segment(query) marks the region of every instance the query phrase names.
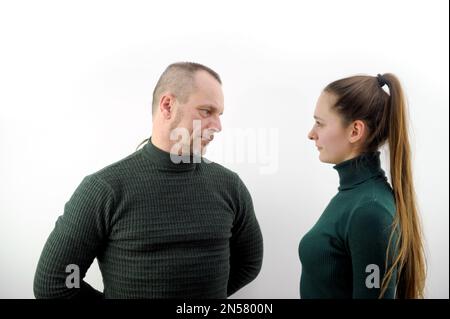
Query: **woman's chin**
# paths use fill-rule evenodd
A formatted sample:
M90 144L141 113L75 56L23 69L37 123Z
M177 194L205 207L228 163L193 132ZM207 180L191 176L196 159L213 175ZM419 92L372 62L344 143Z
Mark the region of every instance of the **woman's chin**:
M321 162L325 162L325 155L324 157L323 152L319 150L319 159Z
M323 152L324 151L320 151L319 158L320 161L324 163L331 164L335 164L333 160L327 157Z

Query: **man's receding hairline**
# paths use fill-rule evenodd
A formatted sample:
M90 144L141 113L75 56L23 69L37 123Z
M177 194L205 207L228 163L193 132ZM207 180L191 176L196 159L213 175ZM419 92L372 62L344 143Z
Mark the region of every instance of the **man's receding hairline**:
M222 86L222 83L219 75L212 69L201 64L189 62L177 62L179 63L174 63L168 66L161 75L155 88L153 94L152 109L152 113L154 113L160 98L161 94L168 91L174 94L178 98L182 100L186 100L194 90L198 88L196 77L202 70L214 79Z

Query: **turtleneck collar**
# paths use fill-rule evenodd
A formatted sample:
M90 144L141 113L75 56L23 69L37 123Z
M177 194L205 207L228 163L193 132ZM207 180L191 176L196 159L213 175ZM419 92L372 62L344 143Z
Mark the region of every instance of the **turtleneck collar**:
M382 170L380 162L380 152L372 152L370 153L365 153L361 155L351 159L347 160L336 165L333 168L337 170L339 175L339 184L338 190L344 190L353 188L362 183L374 177L379 176L385 176L385 172Z
M163 169L166 169L172 171L186 171L193 170L197 167L195 166L202 161L202 157L193 155L187 156L183 156L172 154L161 149L155 146L152 142L150 137L149 141L145 144L143 148L143 152L144 156L157 166Z

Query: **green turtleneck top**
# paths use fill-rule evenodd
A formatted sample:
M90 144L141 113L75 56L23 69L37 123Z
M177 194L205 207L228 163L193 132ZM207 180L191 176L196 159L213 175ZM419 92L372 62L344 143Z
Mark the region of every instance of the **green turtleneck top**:
M300 298L378 298L385 269L386 253L396 209L393 192L380 165L380 152L367 153L334 166L339 175L339 183L338 192L332 199L314 226L302 239L299 246L299 254L302 266L300 285ZM393 298L395 294L395 288L396 272L393 276L384 298Z
M37 298L97 297L102 298L226 298L254 279L261 269L263 249L261 232L254 211L250 194L238 175L218 164L192 158L190 163L173 163L169 154L155 147L150 140L144 147L127 157L95 173L85 177L65 206L63 215L59 217L45 245L38 264L34 280L34 293ZM104 284L104 292L99 292L82 279L95 258L97 258ZM68 265L77 265L82 280L78 289L73 285L76 281L74 267Z

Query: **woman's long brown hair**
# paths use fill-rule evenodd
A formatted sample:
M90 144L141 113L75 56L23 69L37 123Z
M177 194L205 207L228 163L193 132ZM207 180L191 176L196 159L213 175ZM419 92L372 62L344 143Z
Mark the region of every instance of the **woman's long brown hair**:
M403 90L399 81L393 74L389 73L376 77L358 75L335 81L329 84L323 91L336 95L337 99L334 108L341 116L345 126L356 120L363 120L368 129L368 133L363 150L365 152L375 151L387 141L389 146L391 184L395 198L396 212L386 254L385 273L383 277L379 298L383 297L395 271L397 275L396 290L396 298L404 299L411 298L423 298L426 273L425 258L421 225L415 195L411 164L411 152L408 134L407 111L406 101ZM389 88L389 93L382 88L385 84ZM391 262L389 256L393 256Z

